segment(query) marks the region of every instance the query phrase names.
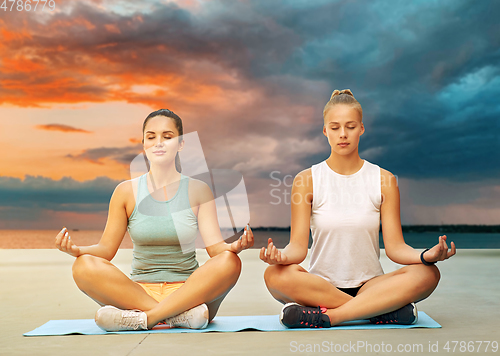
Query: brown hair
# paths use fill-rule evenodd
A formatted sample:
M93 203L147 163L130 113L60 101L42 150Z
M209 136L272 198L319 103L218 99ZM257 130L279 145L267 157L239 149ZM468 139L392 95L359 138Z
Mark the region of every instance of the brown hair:
M329 101L325 106L323 112L323 117L325 117L329 109L335 105L341 104L350 106L355 109L359 112L361 116L361 121L363 116L362 108L360 104L354 97L350 89L345 89L340 91L338 90L334 90Z
M158 116L164 116L170 118L174 121L176 128L179 133L179 143L182 141L183 131L182 121L180 117L171 111L167 109L160 109L149 114L145 120L143 124L142 130L143 134L142 142L144 145L144 134L147 123L151 118ZM180 173L182 169L179 156L179 152L177 152L175 159L175 164L176 170ZM149 165L148 168L149 170Z

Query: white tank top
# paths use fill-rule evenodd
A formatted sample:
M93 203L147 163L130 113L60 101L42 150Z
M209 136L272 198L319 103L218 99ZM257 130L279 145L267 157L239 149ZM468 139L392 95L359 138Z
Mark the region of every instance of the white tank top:
M365 160L361 170L351 175L342 175L335 172L324 161L311 167L313 183L313 198L310 224L313 241L311 252L309 272L321 277L340 288L352 288L357 287L372 278L384 273L379 260L380 255L379 240L381 193L380 167Z

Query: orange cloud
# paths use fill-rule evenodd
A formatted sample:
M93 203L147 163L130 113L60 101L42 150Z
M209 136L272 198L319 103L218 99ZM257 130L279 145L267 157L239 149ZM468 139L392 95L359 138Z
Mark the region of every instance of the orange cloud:
M34 60L21 56L13 58L3 58L2 62L3 66L2 72L7 73L26 72L30 72L41 71L45 68L40 62L40 60Z
M99 45L95 48L100 49L110 47L114 47L118 45L118 43L116 42L112 43L107 43L100 45Z
M48 124L46 125L37 125L36 128L42 130L54 131L69 132L71 132L92 133L92 131L89 131L77 128L72 127L67 125L59 124Z
M30 39L31 41L32 37L30 31L27 29L22 29L14 31L10 31L5 28L6 27L1 27L0 29L0 33L2 38L2 42L9 42L17 40ZM4 24L3 20L2 22L2 26Z
M121 32L119 28L114 24L105 24L104 26L108 32L114 33L121 34Z
M136 46L119 38L129 38L130 32L138 33L138 38L133 40L139 44L146 33L144 15L118 18L115 24L87 13L76 14L69 16L60 16L42 25L36 22L27 22L24 28L13 27L6 21L0 21L0 33L5 41L0 48L0 57L3 61L0 72L0 104L10 104L22 107L49 107L55 103L103 102L118 101L143 104L153 108L163 107L176 108L195 105L225 106L234 104L235 92L248 85L225 67L225 63L213 63L211 51L186 48L161 40ZM150 92L138 93L132 86L162 86ZM196 1L181 1L183 7L197 7ZM43 32L43 39L39 34Z

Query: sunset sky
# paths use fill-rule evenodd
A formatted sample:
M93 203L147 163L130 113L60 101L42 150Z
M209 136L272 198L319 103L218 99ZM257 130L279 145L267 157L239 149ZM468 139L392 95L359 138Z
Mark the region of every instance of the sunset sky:
M333 90L350 88L362 106L366 131L360 141L359 156L392 172L400 181L402 224L500 224L500 147L499 143L500 83L500 2L494 1L279 1L66 1L56 1L56 11L0 11L0 159L0 229L60 229L64 225L71 229L104 229L110 196L117 184L130 178L130 161L141 152L142 123L150 112L167 107L183 119L185 133L198 132L209 169L232 169L242 173L248 194L251 226L290 226L290 205L277 202L270 193L276 183L271 174L289 184L296 173L328 158L331 149L322 133L322 111ZM279 188L279 195L291 190L283 184Z

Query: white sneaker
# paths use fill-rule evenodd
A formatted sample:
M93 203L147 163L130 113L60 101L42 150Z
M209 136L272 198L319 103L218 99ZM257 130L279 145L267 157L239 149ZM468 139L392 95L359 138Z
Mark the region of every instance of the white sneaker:
M147 330L147 316L144 312L137 310L122 310L109 305L99 309L96 313L95 320L97 326L106 331L116 331L139 330Z
M165 323L171 327L180 327L194 329L201 329L205 328L208 324L209 312L208 308L206 304L201 304L178 315L164 320Z

